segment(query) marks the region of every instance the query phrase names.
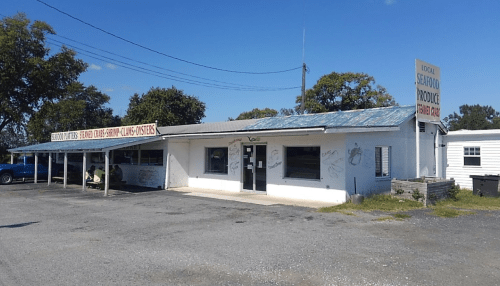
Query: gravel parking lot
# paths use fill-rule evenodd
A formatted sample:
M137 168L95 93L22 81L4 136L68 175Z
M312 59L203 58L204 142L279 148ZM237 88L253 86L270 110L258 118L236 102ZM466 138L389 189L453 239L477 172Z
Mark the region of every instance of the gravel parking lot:
M62 189L61 185L53 185L49 188L45 184L19 183L0 186L0 285L500 285L500 211L479 211L474 215L446 219L432 216L427 209L408 212L412 217L404 221L374 221L387 213L359 213L355 216L317 213L315 209L285 205L261 205L186 195L182 192L166 191L121 192L106 198L98 191L83 192L79 189Z

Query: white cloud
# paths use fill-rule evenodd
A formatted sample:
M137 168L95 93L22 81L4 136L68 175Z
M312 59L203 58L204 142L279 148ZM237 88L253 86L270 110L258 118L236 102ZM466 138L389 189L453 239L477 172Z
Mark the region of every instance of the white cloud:
M392 5L396 3L396 0L385 0L385 4L388 5Z
M112 88L105 88L104 91L107 92L112 92L115 90Z
M107 63L106 66L108 68L114 70L118 67L117 66L113 64L109 63Z
M95 65L96 64L91 64L89 67L90 70L100 70L102 69L101 66Z

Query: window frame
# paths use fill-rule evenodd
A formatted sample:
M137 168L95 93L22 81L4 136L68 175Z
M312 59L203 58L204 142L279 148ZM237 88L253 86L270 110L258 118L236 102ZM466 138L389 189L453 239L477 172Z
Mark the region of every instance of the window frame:
M374 160L375 168L375 178L379 180L391 179L392 177L392 146L386 145L381 145L379 146L375 146L375 156ZM383 148L387 148L387 168L388 170L387 175L384 176L384 159ZM376 150L380 149L380 160L381 161L377 162L378 151ZM377 170L380 170L380 176L378 173L377 175ZM376 166L379 162L380 166Z
M115 149L117 150L113 150L112 160L113 164L126 165L139 165L139 150L127 149ZM119 156L125 158L130 154L124 154L129 151L131 156L127 157L132 159L132 162L125 162L120 158L118 161L117 158ZM124 153L123 157L122 153Z
M308 145L300 145L298 146L283 146L284 148L284 158L283 175L283 179L303 180L320 181L321 181L321 146L319 145L310 146ZM288 149L291 148L317 148L318 155L317 162L318 166L317 169L317 173L315 178L311 178L296 176L289 176L289 171L288 173L289 166Z
M229 148L227 147L205 147L205 153L204 172L205 174L224 175L228 175L228 168L229 170L228 164L229 164L228 160ZM213 169L213 165L216 165L208 162L212 162L212 161L208 159L214 158L212 156L214 151L220 150L221 148L224 152L225 150L222 164L223 166L222 170L218 171Z
M141 148L140 153L140 160L139 165L144 166L163 166L164 150L162 149L148 149L142 150ZM155 153L156 152L160 153L161 151L161 156L157 156L151 157L151 152ZM159 163L151 163L151 158L156 158L158 162ZM147 161L149 162L144 162L145 159L149 160ZM143 155L147 154L147 156Z
M463 146L463 166L466 167L481 167L481 146ZM467 163L466 165L466 161L473 161L471 160L466 160L469 159L476 159L477 157L478 163L479 164ZM471 154L471 150L473 154Z

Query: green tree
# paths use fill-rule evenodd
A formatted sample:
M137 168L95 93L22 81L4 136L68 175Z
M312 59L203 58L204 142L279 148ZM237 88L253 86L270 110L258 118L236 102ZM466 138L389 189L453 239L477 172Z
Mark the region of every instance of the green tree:
M37 112L30 119L27 126L28 132L33 140L40 142L45 142L50 141L50 133L72 130L79 130L108 127L120 125L119 118L113 116L111 108L105 107L105 104L109 103L110 97L107 95L98 91L96 87L92 86L86 87L82 84L77 82L68 86L67 90L62 99L54 102L49 101L45 102Z
M83 61L75 59L75 52L64 47L57 53L51 53L45 42L47 34L55 34L54 30L45 22L37 21L30 25L30 21L26 18L25 14L20 13L12 17L6 17L0 20L0 132L10 124L25 125L30 116L40 107L43 102L56 100L62 96L67 86L78 78L79 74L85 71L87 66Z
M455 112L444 118L444 122L449 130L452 131L464 129L471 130L494 129L500 129L500 113L490 106L470 105L465 104L459 107L460 115Z
M279 116L288 116L295 115L299 114L300 110L300 106L299 105L299 109L287 108L282 108L281 107Z
M312 88L306 91L305 102L305 110L309 113L318 113L334 111L346 110L363 109L396 105L395 101L385 88L379 85L375 87L375 81L373 77L363 73L354 73L350 72L344 73L340 73L332 72L332 73L322 76ZM297 96L296 102L299 105L295 108L300 109L301 96Z
M25 130L18 128L20 126L13 124L8 124L0 133L0 163L10 163L10 152L7 151L8 149L13 148L20 146L27 145L25 133Z
M273 117L278 115L278 111L268 108L263 109L255 108L250 111L240 113L240 114L236 119L230 118L229 117L229 121L236 120L255 119L269 117Z
M205 117L205 104L196 97L184 94L182 90L179 90L172 86L172 88L152 88L145 94L140 95L134 94L130 99L129 105L127 112L122 121L124 125L134 125L139 124L152 123L158 120L158 126L166 126L192 124L200 123L201 119Z

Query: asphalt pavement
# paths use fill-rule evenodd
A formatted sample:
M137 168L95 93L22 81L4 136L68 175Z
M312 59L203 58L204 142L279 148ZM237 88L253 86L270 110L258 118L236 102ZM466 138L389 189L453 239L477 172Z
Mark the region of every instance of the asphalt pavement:
M316 212L315 208L283 203L258 203L258 198L231 199L224 194L214 195L187 189L172 191L145 189L110 192L111 196L105 198L99 190L82 191L79 187L63 189L61 185L18 183L0 186L0 285L500 285L500 211L479 211L475 214L456 218L441 218L430 215L429 209L408 212L412 217L403 221L376 221L389 214L378 212L366 213L360 212L353 216L336 213L326 214Z

